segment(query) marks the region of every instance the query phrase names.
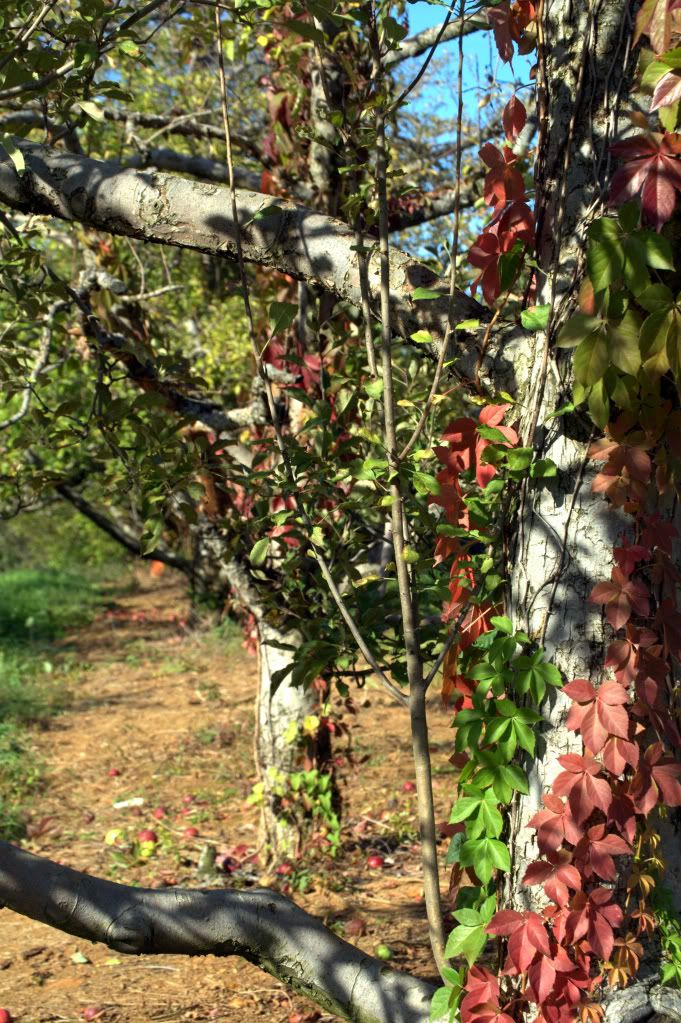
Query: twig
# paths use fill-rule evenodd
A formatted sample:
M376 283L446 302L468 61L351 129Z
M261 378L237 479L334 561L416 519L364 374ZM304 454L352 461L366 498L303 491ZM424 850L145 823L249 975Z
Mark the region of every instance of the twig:
M373 74L377 94L375 102L376 158L380 267L381 357L383 394L384 441L392 478L390 483L393 543L405 645L407 672L410 687L409 698L410 718L420 831L423 880L430 940L435 961L441 973L446 963L444 951L445 943L437 857L437 841L428 736L424 679L414 594L404 553L405 520L403 495L399 472L393 388L388 197L387 192L388 163L386 145L386 110L380 92L383 86L383 70L377 32L375 6L372 5L371 37Z
M438 391L448 349L449 340L453 327L453 305L456 289L456 265L459 241L460 223L463 113L463 28L466 0L461 0L460 11L460 30L458 44L458 73L457 78L458 90L456 153L456 176L454 218L454 227L451 252L449 304L446 330L428 397L420 418L409 440L400 453L400 462L407 456L419 439L425 426L436 395Z

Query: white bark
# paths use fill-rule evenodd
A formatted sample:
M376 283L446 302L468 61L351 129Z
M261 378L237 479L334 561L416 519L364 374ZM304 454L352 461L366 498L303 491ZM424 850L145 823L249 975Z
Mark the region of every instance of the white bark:
M0 157L0 202L20 211L47 214L116 234L236 258L236 226L232 220L229 192L225 187L147 171L122 170L115 164L102 162L17 140L26 162L26 170L20 177L8 155ZM314 212L303 206L254 192L236 190L244 259L317 285L361 308L361 293L354 231L339 220ZM433 335L435 354L446 329L448 314L448 285L425 266L399 250L391 250L390 289L393 331L407 340L418 329L426 329ZM453 310L455 321L488 318L488 312L470 297L458 291ZM380 270L377 252L369 258L369 281L372 300L378 308ZM435 291L439 298L415 301L410 297L417 287ZM463 331L457 332L457 343L471 348L473 339Z
M314 713L317 707L317 695L311 687L290 685L290 676L275 688L273 677L277 671L290 668L295 648L301 643L297 633L280 631L261 619L258 624L259 640L259 689L256 714L257 719L256 759L263 790L263 821L265 836L274 858L279 859L291 858L298 853L302 836L294 823L280 806L276 791L279 774L288 775L295 769L299 752L298 743L287 741L287 734L291 725L300 731L306 717ZM293 651L281 646L294 647Z

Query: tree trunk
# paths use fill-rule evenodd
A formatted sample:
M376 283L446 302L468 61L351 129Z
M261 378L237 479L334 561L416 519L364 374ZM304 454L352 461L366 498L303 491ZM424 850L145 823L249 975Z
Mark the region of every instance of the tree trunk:
M523 443L534 444L538 457L552 459L559 471L556 478L526 489L521 498L510 564L510 612L517 626L546 648L547 655L568 681L581 677L597 683L603 678L607 640L601 608L587 601L594 583L610 577L614 546L626 532L631 539L631 520L590 490L595 470L587 454L591 438L586 418L568 414L547 421L547 417L571 399L570 357L547 350L567 316L575 310L578 286L584 274L586 230L593 219L604 213L610 163L609 150L618 129L618 101L632 75L630 5L626 0L594 5L582 0L547 0L544 22L544 73L540 46L540 125L542 79L546 84L545 111L537 173L539 262L544 272L535 301L552 305L550 337L538 333L532 346L525 338L503 351L513 364ZM538 857L534 831L526 826L561 767L557 758L567 752L581 752L581 739L565 727L568 699L558 691L542 709L547 723L538 739L538 756L529 771L530 792L514 805L510 840L512 868L508 884L508 903L518 909L539 909L544 903L542 886L522 887L527 864ZM628 1023L651 1016L667 997L652 995L644 964L640 983L609 1000L607 1020ZM671 873L678 881L678 835L670 851L675 866ZM668 992L678 1012L678 993Z
M300 822L287 807L287 792L291 773L300 768L300 746L295 737L302 735L302 727L306 717L315 713L318 706L318 694L310 687L290 685L290 675L278 686L273 678L276 672L290 667L294 650L300 645L300 638L296 633L280 631L262 620L258 624L259 640L259 688L256 709L256 758L262 789L262 820L264 837L272 858L276 860L292 859L299 853L302 837Z

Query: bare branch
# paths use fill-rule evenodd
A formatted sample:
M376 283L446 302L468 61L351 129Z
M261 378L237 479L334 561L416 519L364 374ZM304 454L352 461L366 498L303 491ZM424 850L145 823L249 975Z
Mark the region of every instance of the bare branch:
M234 890L154 890L129 887L93 877L36 856L0 841L0 902L12 910L87 940L103 943L122 954L240 955L328 1011L356 1023L427 1023L434 989L428 982L391 969L337 937L318 920L282 896L268 889Z
M406 60L420 55L431 49L441 32L440 45L448 41L457 39L460 34L465 35L490 28L489 21L484 11L461 18L450 20L442 32L442 25L429 28L401 42L399 49L388 54L385 59L386 68L392 68Z
M164 548L158 548L148 552L143 552L139 539L114 520L97 509L77 491L66 483L59 483L54 487L57 493L100 529L134 555L145 560L159 561L181 572L190 578L193 574L193 567L189 561Z

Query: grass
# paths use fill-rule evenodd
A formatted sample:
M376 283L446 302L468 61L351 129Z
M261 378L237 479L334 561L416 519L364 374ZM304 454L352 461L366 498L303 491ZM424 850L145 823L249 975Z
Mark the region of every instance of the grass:
M53 666L54 644L65 632L86 622L94 613L104 596L102 588L81 574L55 569L20 569L0 573L0 837L12 840L21 838L24 828L23 811L32 794L41 786L42 766L33 748L32 730L45 724L64 705L63 672Z

